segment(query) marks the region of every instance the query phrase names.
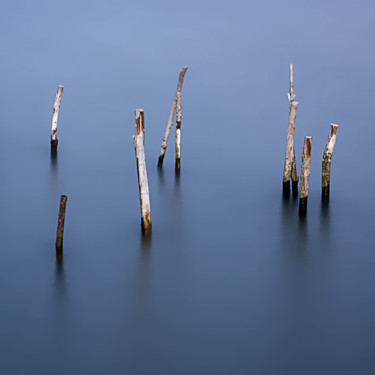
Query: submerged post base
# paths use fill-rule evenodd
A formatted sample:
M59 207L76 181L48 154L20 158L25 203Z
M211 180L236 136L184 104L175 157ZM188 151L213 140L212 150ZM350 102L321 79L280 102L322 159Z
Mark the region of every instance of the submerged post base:
M178 174L180 173L180 158L177 158L175 162L175 173Z
M164 153L163 155L160 155L158 161L158 168L162 168L163 164L164 157Z
M298 197L298 180L296 181L292 181L292 193L294 198Z
M283 182L283 196L285 197L289 197L290 195L290 181L286 181L288 182Z
M141 222L142 234L147 235L151 234L152 228L151 222L149 220L146 224L142 217Z
M321 199L322 197L322 202L323 204L327 204L329 201L330 192L330 188L329 184L326 186L322 187L322 194Z
M50 145L51 143L51 155L55 156L57 153L57 151L58 139L54 139L56 140L51 140Z
M306 198L300 198L299 205L299 214L302 218L306 216L307 210L307 203L308 197L304 197Z

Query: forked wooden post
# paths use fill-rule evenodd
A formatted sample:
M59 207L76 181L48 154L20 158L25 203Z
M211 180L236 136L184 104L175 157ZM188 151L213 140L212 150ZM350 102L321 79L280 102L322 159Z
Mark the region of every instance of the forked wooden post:
M181 148L181 119L182 115L181 98L181 94L179 91L177 94L177 99L176 120L176 124L175 145L175 172L178 174L180 171Z
M307 209L308 190L310 170L311 160L311 155L312 137L306 136L304 140L304 146L302 156L301 176L300 185L300 195L299 208L299 212L301 216L305 216Z
M58 218L58 222L56 240L56 254L58 259L61 259L63 254L63 237L64 231L65 213L67 200L67 196L65 195L61 195L59 211Z
M151 225L150 204L148 184L145 156L144 145L145 132L144 123L144 111L141 109L137 109L135 112L135 135L133 136L133 140L135 151L138 179L140 201L141 215L141 221L142 231L146 234L151 233Z
M58 87L56 96L54 104L53 117L52 121L51 138L51 152L52 154L56 154L57 150L58 139L57 138L57 127L58 117L60 106L63 89L64 87L60 85Z
M330 124L330 130L326 146L323 154L322 167L322 202L326 204L329 200L330 188L330 178L331 164L336 141L337 133L338 129L338 125L334 124Z
M293 194L295 197L298 193L298 181L299 179L297 174L296 165L294 145L294 137L295 127L297 112L298 104L300 103L294 101L295 96L294 91L293 70L293 66L294 65L290 64L289 69L289 91L288 95L289 105L289 116L287 136L287 141L283 177L283 192L284 196L289 196L290 192L290 181L292 178L292 184Z
M173 117L176 110L177 102L177 94L182 92L181 91L185 74L188 68L187 66L184 66L181 71L179 75L178 86L177 84L176 94L173 101L168 121L165 133L163 139L159 157L158 162L158 167L160 168L162 167L165 154L168 144L167 144L171 128L172 128L173 122Z

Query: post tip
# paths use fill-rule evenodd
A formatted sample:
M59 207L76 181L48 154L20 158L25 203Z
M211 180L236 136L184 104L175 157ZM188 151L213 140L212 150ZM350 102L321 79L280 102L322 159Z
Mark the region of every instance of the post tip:
M340 126L337 124L331 123L330 125L333 127L337 128Z

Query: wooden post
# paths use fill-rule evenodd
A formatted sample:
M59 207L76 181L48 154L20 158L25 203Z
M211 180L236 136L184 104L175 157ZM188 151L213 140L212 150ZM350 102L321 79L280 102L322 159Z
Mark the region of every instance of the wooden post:
M64 231L65 213L67 200L67 196L65 195L61 195L59 212L58 217L58 222L56 240L56 254L58 259L61 259L63 254L63 235Z
M54 104L53 117L52 121L51 138L51 152L54 156L56 154L57 150L58 139L57 138L57 125L58 117L60 106L63 89L64 87L60 85L58 87L56 96Z
M144 137L145 133L144 122L144 111L141 109L137 109L135 112L135 136L133 136L133 140L135 151L138 179L141 213L141 221L142 231L147 234L151 232L151 225L150 204L148 184L145 156L144 145Z
M294 65L290 64L289 69L289 91L288 95L289 105L289 118L287 136L287 141L283 177L283 192L284 196L289 196L290 192L290 181L292 178L292 183L293 195L297 195L298 191L298 181L299 179L297 174L296 167L294 144L294 135L297 112L298 105L299 103L294 101L295 96L294 92L293 71L293 66Z
M182 115L181 98L181 94L179 91L177 94L177 99L176 120L176 125L175 146L175 171L178 175L180 171L181 147L181 119Z
M173 117L176 110L177 102L177 93L181 93L182 86L185 74L188 67L184 66L181 71L179 75L178 86L177 84L176 94L173 101L172 106L169 117L165 133L163 139L159 157L158 162L158 167L160 168L162 167L165 154L168 145L167 143L169 136L173 123Z
M322 202L326 204L329 200L330 186L330 176L331 164L336 141L337 133L338 129L338 125L334 124L330 124L330 130L326 146L323 154L322 167Z
M308 191L308 187L310 171L311 159L311 155L312 137L306 136L304 140L304 146L302 156L301 176L300 187L300 195L299 208L299 212L301 216L306 216L307 207Z

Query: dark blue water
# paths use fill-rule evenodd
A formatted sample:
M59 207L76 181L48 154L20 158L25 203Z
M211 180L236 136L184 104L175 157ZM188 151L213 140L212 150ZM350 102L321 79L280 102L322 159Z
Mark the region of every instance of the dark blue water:
M367 1L282 2L276 1L250 2L98 1L33 2L19 1L2 5L0 20L0 216L0 374L181 374L374 374L375 327L374 178L373 167L375 53L373 47L375 5ZM304 135L313 136L309 202L306 221L298 220L298 200L283 201L281 191L288 116L288 63L294 63L296 99L299 103L295 138L298 172ZM153 228L152 238L147 241L141 235L136 167L132 140L135 108L145 109L146 150ZM162 174L155 168L180 68L189 65L182 93L182 168L180 178L174 176L174 132L171 136ZM320 206L321 160L331 121L340 125L334 154L329 208ZM68 194L63 264L56 263L54 243L60 194ZM64 85L58 130L58 160L51 160L49 141L53 104L58 83Z

